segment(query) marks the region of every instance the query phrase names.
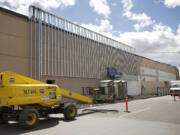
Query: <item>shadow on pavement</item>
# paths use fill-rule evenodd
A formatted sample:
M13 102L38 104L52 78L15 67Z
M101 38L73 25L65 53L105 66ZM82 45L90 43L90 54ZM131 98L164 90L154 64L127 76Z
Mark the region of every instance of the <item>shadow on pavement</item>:
M63 118L64 117L59 118L55 117L51 117L47 119L43 119L39 121L39 123L36 128L31 129L29 130L25 130L20 127L18 123L14 123L2 124L0 126L0 135L19 135L25 133L30 133L34 131L41 130L54 127L60 124L60 121L69 122L75 121L76 119L68 121ZM78 117L91 114L96 113L105 113L110 112L117 113L120 111L116 110L100 109L85 109L82 111L83 113L77 115L77 117Z
M62 118L50 118L48 119L40 120L39 123L36 128L31 129L29 130L25 130L20 127L18 123L11 123L0 125L0 135L17 135L25 133L29 133L34 131L39 130L50 128L55 126L61 123L58 121L62 121L64 119Z
M121 111L116 110L102 109L85 109L81 111L84 113L78 114L78 118L80 116L82 116L95 113L106 113L110 112L114 113L118 113Z

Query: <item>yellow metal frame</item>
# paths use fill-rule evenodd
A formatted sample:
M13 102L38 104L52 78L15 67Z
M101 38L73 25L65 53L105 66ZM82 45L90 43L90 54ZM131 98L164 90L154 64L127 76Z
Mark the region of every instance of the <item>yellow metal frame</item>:
M21 106L28 107L28 105L37 104L43 107L56 105L60 103L62 99L62 96L65 97L83 102L87 103L92 104L92 99L88 97L82 95L62 88L59 88L57 85L47 84L43 82L32 79L18 74L8 71L6 72L1 72L0 75L0 106L4 106L15 105ZM50 93L55 93L55 98L51 98Z

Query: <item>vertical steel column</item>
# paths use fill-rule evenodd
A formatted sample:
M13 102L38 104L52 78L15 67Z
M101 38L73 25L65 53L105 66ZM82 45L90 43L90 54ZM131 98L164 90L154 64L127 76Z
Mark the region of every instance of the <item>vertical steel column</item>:
M78 65L76 58L77 60L77 49L76 51L77 47L77 32L76 25L74 25L74 32L75 30L74 39L74 77L77 77L77 73Z
M57 22L58 22L57 26L58 30L57 28L58 32L58 51L57 64L57 69L58 67L57 71L58 77L60 74L60 48L59 39L60 35L59 37L60 25L59 24L60 20L58 18Z
M38 24L38 53L37 54L38 58L37 62L38 61L37 65L38 64L37 68L38 67L37 71L38 70L37 76L38 74L37 79L40 80L40 14L39 10L37 10Z
M85 53L86 57L85 58L86 72L86 78L88 78L88 49L87 38L88 40L87 34L87 30L85 30L85 38L86 36L85 40L86 38L85 43L85 51L86 49Z
M90 39L91 41L90 36L90 32L89 29L87 34L88 34L87 44L88 46L88 51L87 49L88 53L87 52L88 59L88 78L92 78L90 76L91 72L90 74Z
M75 36L74 32L75 34L74 29L74 24L70 24L73 26L71 26L72 36L72 77L75 77L75 52L74 47L75 49L75 45L74 34Z
M63 34L62 30L63 26L63 20L59 21L61 22L61 26L60 31L61 29L61 56L60 54L61 58L61 66L60 64L61 68L61 73L60 73L62 77L63 73L64 66L63 59L63 49L64 51L63 46L63 39L62 34Z
M85 76L85 48L84 50L85 46L85 31L82 27L82 58L83 72L83 79Z
M104 55L105 59L105 65L104 70L106 73L106 67L108 66L108 62L107 55L108 55L107 48L107 38L105 38L105 46L104 44L105 52L105 57Z
M84 79L85 74L84 61L84 30L85 29L81 28L82 32L82 54L81 52L82 56L82 69L83 73L82 76Z
M109 45L108 44L109 38L107 38L106 41L106 55L107 53L106 57L107 61L107 65L105 66L109 67L109 56L108 58L109 54Z
M79 31L78 35L79 33L78 37L78 41L79 53L79 72L77 73L79 73L78 77L81 77L81 42L80 31L80 27L78 27L78 33Z
M64 56L64 69L63 76L66 76L66 41L65 43L66 39L65 34L66 36L65 31L66 27L65 29L66 25L65 19L64 21L63 21L64 25L64 54L63 52Z
M83 68L83 37L81 36L83 36L82 32L82 28L80 26L80 61L81 67L80 65L81 71L80 69L81 73L80 71L81 75L79 76L83 78L84 73Z
M87 58L86 62L87 66L87 77L90 78L89 65L90 56L89 55L89 30L87 30L87 40L86 44L87 48L86 46L87 50Z
M85 29L84 28L85 32L84 35L85 33L85 37L84 46L85 44L84 48L85 60L84 59L85 71L85 77L87 78L88 77L87 74L87 61L88 63L87 58L87 47L88 49L87 44L87 30Z
M81 74L82 72L81 77L84 77L83 62L83 31L82 27L80 32L81 38Z
M75 54L74 59L75 71L74 69L75 73L74 71L75 75L76 78L78 76L77 72L78 74L78 64L77 57L78 59L77 54L78 54L77 49L78 48L77 45L77 27L78 26L74 25L75 32L74 39L75 44L74 51L74 56Z
M49 33L50 19L49 13L48 15L48 42L47 55L48 59L47 57L47 65L48 69L47 72L48 70L48 75L50 75L50 47L49 43L50 45Z
M78 42L79 46L78 44L79 48L79 77L83 77L81 75L81 42L80 31L80 27L78 27L78 31L79 35L78 38Z
M42 51L42 13L44 13L40 11L40 79L39 79L41 82L42 78L42 54L43 56Z
M82 28L80 26L80 77L83 77L83 73L82 62L82 43L83 45L82 40L83 40L82 35Z
M103 77L103 71L105 63L104 56L104 37L102 35L101 40L101 49L102 47L101 52L102 61L101 68L101 77Z
M98 59L97 54L97 34L95 32L95 54L94 52L95 56L95 78L99 77L97 76L98 72L97 69L98 69L97 65L98 65L97 57Z
M54 67L55 65L54 72L55 77L57 74L57 66L56 68L57 64L57 52L56 39L56 27L57 21L56 23L57 20L55 16L54 19L54 28L55 34L54 35L55 39L54 50Z
M38 59L38 66L39 64L38 69L38 80L41 80L41 44L42 46L41 34L42 30L41 32L41 12L39 9L38 14L38 24L39 22L38 27L38 45L39 43L38 48L38 53L39 51L38 56L39 54Z
M46 13L44 13L44 73L46 76Z
M93 65L92 67L93 63L93 42L92 31L90 34L91 38L90 45L90 49L91 53L90 54L91 60L90 64L91 62L90 66L91 64L91 78L93 78L93 67L92 69Z
M85 30L85 38L86 36L85 41L85 51L86 49L85 53L86 57L85 56L85 60L86 74L85 73L87 79L88 75L88 55L87 57L88 53L88 49L87 38L88 40L87 34L87 30Z
M89 58L90 56L89 63L89 70L90 74L89 75L91 79L92 77L91 71L92 59L91 54L92 50L91 43L92 42L91 31L89 33L90 40L89 38Z
M102 50L103 46L102 41L102 36L100 34L100 57L101 55L100 60L100 78L102 78L102 72L103 58L103 48Z
M37 11L38 10L34 9L34 14L33 18L34 22L34 78L37 79L36 77L37 75L36 69L37 71L36 65L37 57L36 59L37 55L36 44L36 32L37 18L36 20L37 15Z
M94 32L93 35L93 64L94 62L93 66L94 64L93 73L94 74L93 78L95 78L96 74L96 56L95 58L96 52L96 43L95 38L96 34Z
M98 60L97 65L97 78L100 79L99 70L100 72L99 68L100 62L99 58L100 60L100 50L99 39L99 35L97 35L97 62Z
M33 51L32 43L33 45L32 41L33 43L32 39L33 41L32 35L33 37L32 30L33 26L32 25L34 13L34 9L31 7L29 8L30 16L30 75L31 79L33 76L33 72L32 67L33 69L32 65L33 67L33 56L32 58L33 54L32 55Z
M77 73L79 73L78 77L81 77L81 42L80 31L80 27L78 27L78 40L79 54L79 72Z
M78 62L77 66L78 64L77 73L77 77L80 77L80 42L79 38L80 40L79 35L79 27L77 25L77 41L76 39L77 45L77 53L78 51L77 56L77 64Z
M90 56L91 60L90 58L91 71L90 69L91 73L91 75L90 73L92 79L93 77L93 67L92 69L93 65L92 67L93 63L93 44L92 31L90 34L91 38L90 45Z
M76 56L77 58L76 53L77 53L76 50L77 46L76 48L76 34L77 36L76 29L76 25L74 23L74 76L75 78L77 74L76 73L77 69L77 65Z
M53 61L54 54L53 47L53 16L51 16L51 74L52 76L54 72L53 67L53 66L54 62L53 64L54 59Z
M101 36L97 35L97 61L98 59L97 67L97 71L98 71L97 75L98 77L96 78L100 79L100 66L101 62L100 59L101 55L100 52L101 48L100 41L100 37Z
M95 69L94 67L93 70L94 68L93 74L93 78L97 77L96 76L96 56L95 58L96 48L96 44L95 37L95 33L93 33L93 61Z
M111 67L111 63L112 57L111 59L112 53L111 49L112 51L110 43L110 39L108 40L109 52L109 62L108 66Z
M71 51L72 47L71 49L72 46L71 43L72 45L71 40L72 42L71 36L72 38L71 33L72 35L71 30L71 23L68 22L69 26L68 28L69 30L69 77L72 77L72 65L71 56L72 56Z
M67 25L66 30L67 31L66 34L67 34L66 39L67 43L66 41L67 44L65 45L67 46L66 49L66 65L67 68L66 72L67 70L66 75L67 76L69 77L69 62L68 64L69 60L69 36L68 27L68 23L66 20L66 27Z

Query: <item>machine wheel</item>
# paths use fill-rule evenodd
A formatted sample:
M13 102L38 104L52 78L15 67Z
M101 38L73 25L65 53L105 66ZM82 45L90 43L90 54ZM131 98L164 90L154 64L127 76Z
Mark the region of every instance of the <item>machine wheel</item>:
M0 107L0 124L4 124L8 123L8 120L5 120L4 115L6 113L10 110L9 109L8 107Z
M64 110L64 114L65 120L72 120L76 117L77 113L77 109L75 105L73 104L69 104L65 106Z
M38 124L39 120L39 115L37 111L38 110L32 109L24 109L21 113L19 117L19 124L25 129L29 129L33 128Z

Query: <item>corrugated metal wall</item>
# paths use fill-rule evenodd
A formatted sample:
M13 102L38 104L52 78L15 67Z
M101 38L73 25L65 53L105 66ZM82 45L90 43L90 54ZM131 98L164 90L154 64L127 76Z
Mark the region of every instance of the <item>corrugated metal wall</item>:
M30 51L31 59L30 63L31 77L41 80L41 76L44 75L60 76L71 77L92 78L103 79L106 77L106 67L113 67L122 72L129 75L137 75L137 66L136 59L134 55L135 49L131 47L109 38L84 28L78 25L72 23L68 21L53 15L40 9L35 7L31 7L30 10L31 15L30 16L31 48Z

